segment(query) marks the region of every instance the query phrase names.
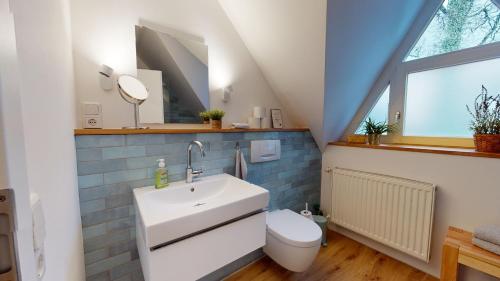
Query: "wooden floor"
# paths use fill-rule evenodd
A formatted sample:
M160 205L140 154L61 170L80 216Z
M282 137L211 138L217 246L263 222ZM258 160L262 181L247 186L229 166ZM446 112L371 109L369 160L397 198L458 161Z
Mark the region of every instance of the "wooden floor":
M303 280L307 281L322 280L349 281L384 281L388 280L393 281L437 281L437 279L405 264L389 257L337 233L329 232L329 242L328 247L322 247L314 263L306 272L300 273L295 273L282 268L268 257L263 258L237 272L225 279L226 281L247 280L264 280L268 281L283 280Z

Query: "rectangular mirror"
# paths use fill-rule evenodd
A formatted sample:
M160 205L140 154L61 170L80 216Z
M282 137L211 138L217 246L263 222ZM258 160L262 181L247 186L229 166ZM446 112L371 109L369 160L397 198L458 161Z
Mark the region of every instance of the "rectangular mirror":
M208 47L201 41L193 40L173 34L163 33L144 26L135 26L136 44L137 76L149 90L149 98L139 107L140 123L181 123L188 124L203 123L198 114L210 108L208 76Z

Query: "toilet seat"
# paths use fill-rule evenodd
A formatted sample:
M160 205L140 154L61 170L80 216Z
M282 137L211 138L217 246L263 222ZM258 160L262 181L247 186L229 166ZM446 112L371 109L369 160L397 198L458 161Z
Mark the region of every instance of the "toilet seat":
M286 209L268 213L266 217L267 227L267 232L277 239L284 243L292 246L304 248L315 247L319 245L322 236L322 232L319 226L311 220L304 217L290 210Z

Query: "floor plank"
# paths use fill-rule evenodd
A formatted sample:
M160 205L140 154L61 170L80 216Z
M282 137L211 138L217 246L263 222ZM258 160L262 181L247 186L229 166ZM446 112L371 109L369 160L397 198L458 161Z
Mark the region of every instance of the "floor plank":
M244 281L248 280L257 281L279 281L283 280L296 281L325 281L329 280L342 281L438 281L438 279L411 267L335 232L328 232L329 242L328 247L322 247L314 263L306 272L300 273L294 273L283 268L267 257L261 259L237 272L225 279L227 281Z

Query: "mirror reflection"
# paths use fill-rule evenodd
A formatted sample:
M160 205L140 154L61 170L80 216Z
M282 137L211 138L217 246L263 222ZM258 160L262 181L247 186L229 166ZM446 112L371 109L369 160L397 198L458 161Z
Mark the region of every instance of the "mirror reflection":
M210 108L208 77L208 47L202 42L175 35L157 31L143 26L135 26L136 41L137 77L147 86L149 93L149 97L140 107L140 117L141 123L202 123L198 113Z

